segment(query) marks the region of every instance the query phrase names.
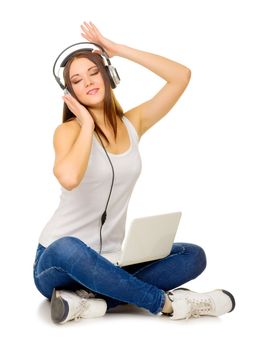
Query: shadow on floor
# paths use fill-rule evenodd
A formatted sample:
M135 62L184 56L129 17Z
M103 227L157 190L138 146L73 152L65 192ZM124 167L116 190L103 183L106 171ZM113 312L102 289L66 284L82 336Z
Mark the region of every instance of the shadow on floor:
M105 316L114 315L118 315L125 316L125 315L129 317L134 316L141 315L147 317L151 317L155 316L153 315L145 309L139 308L134 305L121 305L107 311ZM44 299L39 305L38 310L38 314L40 319L46 323L49 323L53 321L51 321L50 312L50 302L46 299Z

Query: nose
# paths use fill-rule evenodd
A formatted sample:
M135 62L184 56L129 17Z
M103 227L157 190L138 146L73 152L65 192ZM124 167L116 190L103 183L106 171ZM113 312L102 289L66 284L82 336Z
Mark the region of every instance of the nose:
M93 84L93 82L90 76L86 76L85 75L84 82L85 87L89 87L88 86Z

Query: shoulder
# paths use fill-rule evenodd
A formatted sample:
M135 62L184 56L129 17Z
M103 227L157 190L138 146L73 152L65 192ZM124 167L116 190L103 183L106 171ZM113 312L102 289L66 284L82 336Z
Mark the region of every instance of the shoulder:
M79 124L76 119L74 119L67 122L63 122L63 123L57 126L54 132L54 142L57 140L64 139L69 141L73 140L77 137L79 133L81 128Z
M72 132L79 131L81 127L80 126L76 119L76 118L73 119L69 121L65 122L64 122L57 126L55 130L55 132L62 132L60 131L67 132Z

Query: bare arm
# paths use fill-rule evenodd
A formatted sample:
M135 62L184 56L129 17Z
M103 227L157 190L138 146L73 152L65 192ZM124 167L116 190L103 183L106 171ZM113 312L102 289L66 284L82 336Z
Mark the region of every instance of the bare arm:
M117 52L118 56L129 59L145 67L166 81L165 85L150 99L126 112L125 114L128 118L136 120L140 123L140 134L143 134L164 116L165 116L178 100L184 91L189 82L191 74L190 70L185 66L179 63L164 57L151 53L131 48L124 45L117 45Z
M68 190L71 190L79 185L83 177L87 167L92 144L93 130L85 124L81 126L72 125L73 122L69 122L70 125L60 125L56 130L54 134L55 162L53 170L54 174L62 186Z
M111 57L116 56L123 57L143 66L162 78L166 83L152 98L126 112L125 115L132 120L141 135L157 122L172 108L184 91L189 82L191 74L190 69L179 63L164 57L151 53L132 48L125 45L118 44L104 37L93 23L84 22L81 28L83 32L82 35L85 39L92 41L101 45Z
M64 96L63 99L67 105L76 116L78 122L74 121L62 124L56 128L54 135L55 162L53 170L54 174L63 187L69 190L71 190L79 185L83 177L87 167L92 144L92 141L94 129L94 122L88 110L75 99L71 96Z

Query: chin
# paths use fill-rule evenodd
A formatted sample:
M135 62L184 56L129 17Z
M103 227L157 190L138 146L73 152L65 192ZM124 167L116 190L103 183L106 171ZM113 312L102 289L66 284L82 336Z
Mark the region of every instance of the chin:
M103 108L104 104L104 101L102 100L98 101L86 101L85 100L84 105L90 108L96 109L99 108Z

